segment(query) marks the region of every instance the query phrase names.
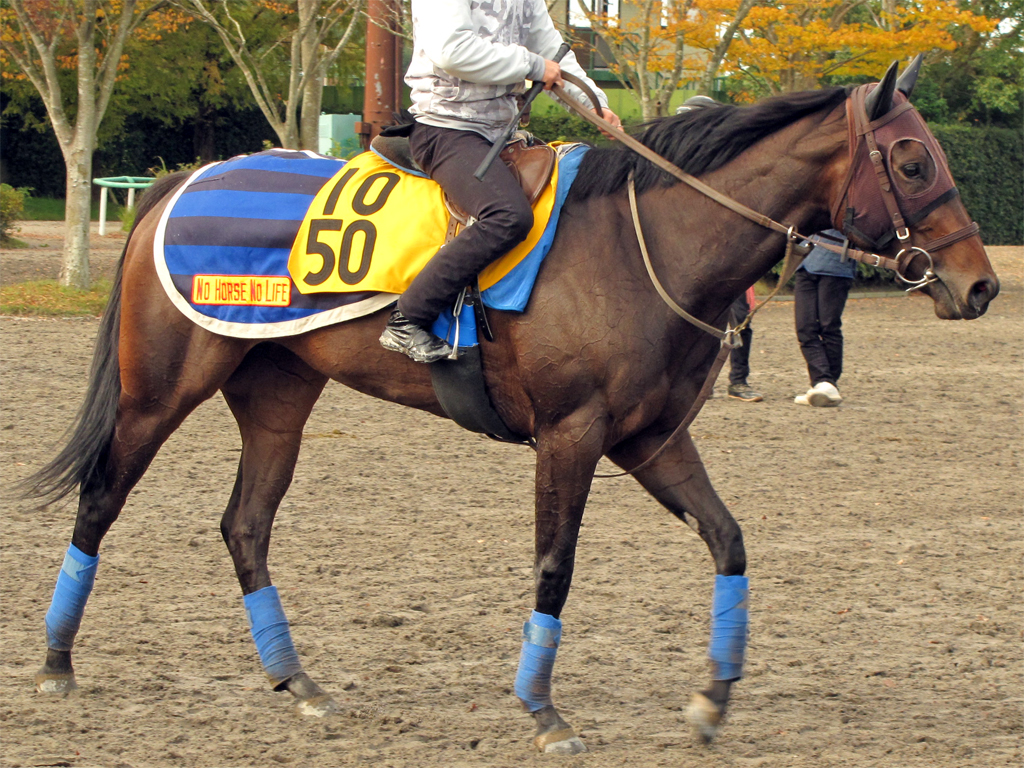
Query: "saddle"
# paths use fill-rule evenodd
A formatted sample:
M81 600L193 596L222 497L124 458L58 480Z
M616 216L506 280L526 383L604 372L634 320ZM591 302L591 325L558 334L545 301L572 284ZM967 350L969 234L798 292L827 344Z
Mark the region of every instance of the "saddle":
M536 140L533 135L525 131L517 131L498 155L519 182L531 206L538 198L548 183L555 165L556 153L552 147ZM380 134L371 141L371 149L386 160L403 170L422 176L426 175L412 157L407 136ZM459 207L445 194L444 200L455 224L466 226L471 217Z
M511 431L494 408L484 382L482 358L479 346L472 346L463 351L456 360L443 360L430 364L432 384L440 404L451 419L464 428L504 442L531 444L532 438ZM532 207L549 182L556 162L556 152L550 145L538 142L527 131L517 131L499 155L519 183ZM370 143L371 150L402 170L422 176L427 176L411 156L406 126L399 125L377 136ZM463 301L472 306L479 331L489 340L493 339L477 286L469 286L463 296ZM471 216L457 206L445 193L444 202L451 216L446 238L447 243L456 236L460 227L469 226Z

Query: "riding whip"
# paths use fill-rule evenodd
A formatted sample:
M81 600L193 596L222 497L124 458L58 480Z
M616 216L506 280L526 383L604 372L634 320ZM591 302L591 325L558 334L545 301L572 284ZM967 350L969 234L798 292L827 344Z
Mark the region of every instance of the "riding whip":
M501 135L496 139L488 153L473 175L478 181L482 180L497 156L505 147L507 142L517 129L521 119L537 96L543 89L546 84L542 81L536 81L525 96L522 106ZM570 49L570 44L563 42L553 57L552 61L559 62Z

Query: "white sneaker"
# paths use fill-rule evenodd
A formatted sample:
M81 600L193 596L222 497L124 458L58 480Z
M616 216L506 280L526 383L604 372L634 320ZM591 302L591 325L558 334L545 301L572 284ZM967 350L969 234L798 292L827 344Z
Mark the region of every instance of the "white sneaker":
M810 405L817 407L832 407L837 406L842 402L842 398L837 388L832 384L828 382L820 382L807 391L806 397Z
M810 405L807 394L803 395L799 395L794 398L794 403L801 405Z

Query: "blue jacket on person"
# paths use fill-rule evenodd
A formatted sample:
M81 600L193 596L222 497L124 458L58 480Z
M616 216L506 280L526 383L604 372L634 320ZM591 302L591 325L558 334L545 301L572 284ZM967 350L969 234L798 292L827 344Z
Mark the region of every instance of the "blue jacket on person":
M815 246L802 262L799 268L804 270L811 274L841 277L852 279L857 275L857 262L851 259L843 261L839 254L819 246ZM829 229L820 233L826 236L843 241L845 236L837 230Z

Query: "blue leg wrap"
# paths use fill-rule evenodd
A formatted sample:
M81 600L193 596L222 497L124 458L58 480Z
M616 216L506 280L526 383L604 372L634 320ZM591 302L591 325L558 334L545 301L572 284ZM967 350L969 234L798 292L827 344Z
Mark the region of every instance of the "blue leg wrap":
M275 586L270 586L244 596L243 600L250 626L252 636L263 666L275 688L289 678L303 670L290 635L289 623L285 615Z
M747 640L749 579L744 576L716 576L711 615L711 638L708 650L708 655L713 665L713 680L729 680L741 678Z
M535 712L546 706L552 705L551 692L551 677L561 633L562 624L560 620L552 616L533 611L530 620L524 624L522 649L514 687L516 695L530 712Z
M99 556L88 556L70 543L58 576L50 607L45 616L48 647L53 650L70 652L80 626L86 603L93 587Z

